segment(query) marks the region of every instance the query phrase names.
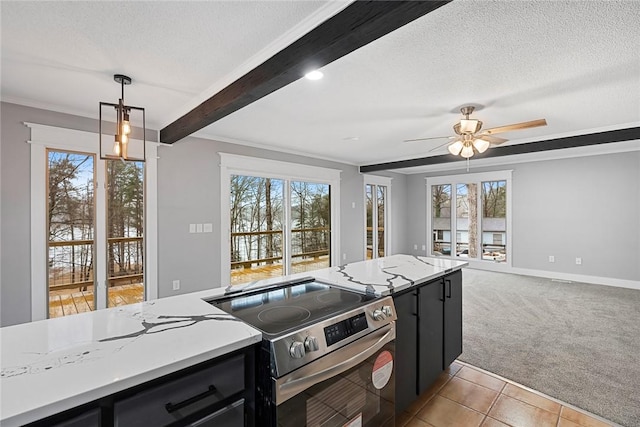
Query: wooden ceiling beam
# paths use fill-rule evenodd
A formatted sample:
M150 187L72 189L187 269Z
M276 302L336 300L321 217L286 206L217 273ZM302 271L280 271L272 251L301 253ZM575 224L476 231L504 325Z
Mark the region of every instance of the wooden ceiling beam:
M340 12L327 20L275 55L161 130L160 141L171 144L258 100L267 95L303 77L306 72L322 67L446 4L452 0L431 0L429 1L355 1Z
M471 160L476 159L507 156L578 147L635 140L640 140L640 127L628 128L573 136L513 145L491 148L483 153L474 155ZM360 166L360 172L364 173L424 166L461 161L461 157L449 154L442 155Z

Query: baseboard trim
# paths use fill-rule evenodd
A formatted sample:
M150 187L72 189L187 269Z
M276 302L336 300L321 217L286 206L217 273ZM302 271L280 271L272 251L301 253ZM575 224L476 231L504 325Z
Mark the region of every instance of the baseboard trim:
M491 271L509 273L545 278L553 280L586 283L640 290L640 281L594 276L558 272L512 267L496 264L470 263L468 268Z

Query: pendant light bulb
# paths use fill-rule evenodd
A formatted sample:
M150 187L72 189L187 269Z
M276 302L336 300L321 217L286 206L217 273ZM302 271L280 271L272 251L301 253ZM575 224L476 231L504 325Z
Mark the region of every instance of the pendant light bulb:
M127 135L131 133L131 128L129 119L129 115L127 111L124 111L123 116L123 118L121 126L122 134Z
M128 142L128 136L125 134L120 135L122 144L127 144Z
M483 153L484 152L489 148L490 144L488 141L481 139L475 139L473 142L473 146L476 148L479 153Z
M464 158L469 158L473 156L474 154L472 145L469 142L467 145L466 143L464 147L461 151L460 155Z
M460 152L463 148L464 145L463 144L461 141L457 141L447 147L449 148L448 149L451 154L456 155L460 154Z
M121 144L119 139L119 135L115 135L115 139L113 147L113 154L116 156L120 156L121 148Z

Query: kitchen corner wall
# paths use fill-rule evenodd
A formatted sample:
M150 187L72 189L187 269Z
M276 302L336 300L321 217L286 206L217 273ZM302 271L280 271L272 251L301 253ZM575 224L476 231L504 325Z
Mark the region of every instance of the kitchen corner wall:
M340 253L338 257L340 264L363 260L364 251L364 181L356 166L195 137L189 137L171 146L159 147L158 174L159 279L159 296L163 297L221 286L220 242L224 238L221 232L220 191L220 152L329 168L341 170L340 197ZM387 173L383 175L392 177L392 193L391 232L393 236L389 253L402 253L406 249L405 236L406 212L403 207L406 199L405 176ZM189 233L189 224L213 223L213 233ZM180 280L181 291L173 291L172 280Z
M603 283L640 287L640 151L511 164L488 168L474 168L472 159L470 173L513 169L512 184L512 234L512 272L539 275L544 277L571 278ZM426 187L425 177L460 174L466 173L460 170L436 174L418 174L408 177L407 188L409 199L409 223L416 225L411 231L427 237ZM550 254L556 258L554 264L547 261ZM582 258L582 265L576 265L576 257Z

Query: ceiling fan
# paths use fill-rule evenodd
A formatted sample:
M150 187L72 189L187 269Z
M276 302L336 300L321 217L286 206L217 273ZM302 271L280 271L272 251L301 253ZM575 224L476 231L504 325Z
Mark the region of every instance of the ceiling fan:
M495 134L547 125L546 119L541 119L486 129L481 132L483 121L468 118L475 111L475 106L470 105L462 107L460 111L465 117L452 127L457 136L447 136L413 139L405 140L405 142L413 142L436 139L448 138L452 140L429 151L434 151L446 145L451 154L460 156L467 159L473 156L475 152L482 153L486 151L491 145L499 145L509 140L507 139L494 136Z

